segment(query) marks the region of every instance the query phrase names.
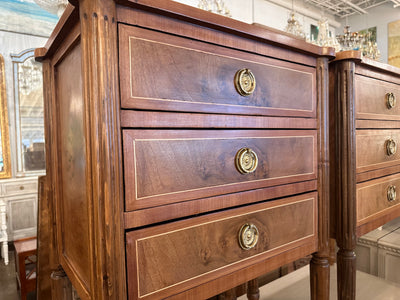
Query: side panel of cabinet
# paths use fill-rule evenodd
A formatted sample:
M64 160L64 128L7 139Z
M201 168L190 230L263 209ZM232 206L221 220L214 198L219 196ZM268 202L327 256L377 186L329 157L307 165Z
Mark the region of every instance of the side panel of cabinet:
M79 278L79 282L88 292L90 285L90 244L88 211L89 207L89 194L86 183L88 178L85 131L84 102L82 92L81 63L81 47L79 43L74 46L56 66L55 71L56 76L55 80L58 130L58 135L57 145L59 158L57 167L59 176L57 209L58 213L58 222L59 251L64 268L73 272L75 278Z

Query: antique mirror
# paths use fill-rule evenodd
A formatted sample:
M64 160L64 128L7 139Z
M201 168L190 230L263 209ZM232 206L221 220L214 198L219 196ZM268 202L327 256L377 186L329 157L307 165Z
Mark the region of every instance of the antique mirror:
M16 127L16 143L17 165L16 176L41 175L45 173L45 149L44 142L43 95L42 64L34 60L34 49L28 49L16 54L11 54L14 72L14 95Z
M7 178L11 177L10 151L9 142L8 114L7 107L7 95L6 90L5 69L4 58L0 53L0 124L1 128L0 133L1 134L0 139L0 178Z

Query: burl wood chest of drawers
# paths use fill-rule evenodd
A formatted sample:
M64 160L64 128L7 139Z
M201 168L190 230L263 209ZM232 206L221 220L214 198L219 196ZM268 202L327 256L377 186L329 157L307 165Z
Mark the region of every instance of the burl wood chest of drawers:
M329 286L328 208L329 182L328 156L328 60L332 57L333 49L320 48L276 31L240 22L170 1L128 1L79 1L69 6L45 48L37 50L36 57L44 62L46 117L47 173L42 208L48 208L55 231L49 238L54 246L49 255L54 266L61 265L82 299L205 299L233 288L280 266L313 253L311 268L312 299L327 299Z
M338 271L338 291L339 299L355 299L355 253L356 239L362 235L384 224L400 215L400 200L398 190L400 186L400 155L397 147L400 141L400 110L399 105L396 101L400 96L400 69L367 59L361 59L360 52L354 51L338 52L336 58L330 65L331 152L332 225L332 236L336 238L339 249L337 257Z

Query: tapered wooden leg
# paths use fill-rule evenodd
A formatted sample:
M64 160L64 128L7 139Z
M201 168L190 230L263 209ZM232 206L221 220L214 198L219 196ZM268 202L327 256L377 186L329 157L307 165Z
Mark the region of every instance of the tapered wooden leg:
M248 300L259 300L260 297L258 280L257 278L248 282L247 292L247 296Z
M356 280L356 255L354 250L339 249L337 256L337 280L338 296L338 300L355 300Z
M314 253L310 265L310 278L311 300L329 300L330 273L330 266L328 257L319 257L318 253Z

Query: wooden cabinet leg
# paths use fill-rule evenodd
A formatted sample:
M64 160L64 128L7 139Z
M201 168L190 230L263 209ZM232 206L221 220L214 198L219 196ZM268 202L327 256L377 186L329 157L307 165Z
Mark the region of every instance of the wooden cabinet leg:
M259 291L259 287L258 280L257 278L248 282L247 292L247 296L248 300L259 300L260 295Z
M337 282L338 296L338 300L355 300L356 280L356 255L354 250L339 249L337 256Z
M330 266L328 257L319 257L318 253L314 253L310 263L310 278L311 300L329 300L330 273Z

